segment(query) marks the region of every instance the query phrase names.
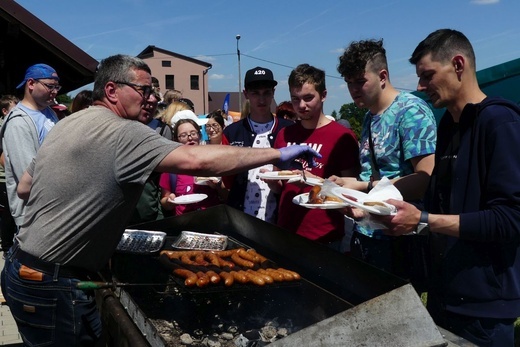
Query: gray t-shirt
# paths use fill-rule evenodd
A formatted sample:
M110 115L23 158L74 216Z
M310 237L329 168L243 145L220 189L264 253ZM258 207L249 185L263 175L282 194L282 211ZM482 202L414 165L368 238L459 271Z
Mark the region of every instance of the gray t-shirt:
M47 261L74 266L96 271L106 264L116 247L139 198L146 180L165 156L180 145L164 138L148 127L138 122L121 118L105 108L97 106L76 113L60 121L47 136L34 161L28 169L33 178L30 197L26 206L26 216L17 238L22 250Z

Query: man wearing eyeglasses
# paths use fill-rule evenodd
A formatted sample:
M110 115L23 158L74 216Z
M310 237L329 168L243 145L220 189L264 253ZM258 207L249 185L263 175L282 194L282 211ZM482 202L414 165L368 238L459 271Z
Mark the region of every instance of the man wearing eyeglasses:
M24 80L15 88L19 89L24 88L24 97L9 114L3 124L0 134L5 155L5 165L6 185L11 213L18 227L23 223L25 204L16 194L17 185L25 170L31 162L49 131L59 120L56 114L51 107L60 89L58 73L50 66L45 64L37 64L27 68Z
M312 164L314 156L321 156L309 147L296 145L280 149L269 148L257 149L215 145L209 150L203 146L185 146L166 139L138 120L146 116L146 105L152 101L151 70L143 60L125 55L116 55L102 60L97 71L93 91L93 105L61 120L51 131L21 179L18 188L18 194L28 200L25 219L6 258L0 281L2 290L26 345L67 346L94 346L101 334L102 324L91 292L82 292L76 287L79 281L97 279L92 274L101 270L108 262L119 242L143 189L144 184L153 172L170 172L201 176L228 175L270 163L282 168L291 168L296 158L304 158Z

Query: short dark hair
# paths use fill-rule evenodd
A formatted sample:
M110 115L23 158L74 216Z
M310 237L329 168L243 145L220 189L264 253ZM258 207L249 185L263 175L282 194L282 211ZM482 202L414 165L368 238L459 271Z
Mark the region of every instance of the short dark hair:
M6 108L4 109L8 109L10 107L10 103L12 102L17 103L19 102L19 98L13 95L7 94L6 95L2 95L0 99L0 110ZM0 114L0 118L2 116L4 116Z
M88 107L93 104L92 103L92 96L93 92L90 90L82 90L75 96L72 102L71 107L71 113L73 113Z
M194 104L190 99L186 98L181 98L177 100L189 106L192 111L194 111Z
M408 61L415 66L425 55L431 54L431 58L433 61L437 61L445 63L449 61L457 54L463 54L469 61L473 69L476 69L476 60L473 48L468 38L461 32L451 29L440 29L431 33L422 41L418 44Z
M303 86L306 82L314 85L316 90L321 94L326 90L325 77L325 71L317 68L308 64L300 64L292 71L289 77L288 82L290 88L299 87Z
M283 101L277 106L276 111L276 116L279 118L285 119L296 120L297 116L297 115L291 102L289 101Z
M383 69L388 70L388 67L385 48L383 46L383 39L377 40L371 39L371 40L352 41L339 59L339 63L337 69L340 74L343 78L352 78L364 73L369 62L371 63L372 71L377 72Z
M160 87L159 84L159 80L155 77L152 76L151 79L152 85L154 88L158 88Z
M220 125L223 130L225 126L224 116L225 117L226 116L225 112L221 109L216 109L207 115L206 119L213 119Z

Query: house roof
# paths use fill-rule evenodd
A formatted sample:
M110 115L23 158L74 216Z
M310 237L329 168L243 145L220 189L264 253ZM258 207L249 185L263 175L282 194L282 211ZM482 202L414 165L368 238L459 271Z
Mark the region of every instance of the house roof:
M0 33L3 43L0 49L0 93L15 93L15 87L23 80L27 67L37 63L45 63L55 68L60 78L60 83L63 87L59 94L67 93L93 82L95 72L98 62L93 58L24 8L12 0L0 0Z
M186 56L167 50L157 47L153 45L149 45L140 53L136 56L142 59L150 58L154 56L154 51L160 52L164 54L176 57L183 60L189 61L193 63L205 66L208 68L212 68L212 64L203 61L190 57Z

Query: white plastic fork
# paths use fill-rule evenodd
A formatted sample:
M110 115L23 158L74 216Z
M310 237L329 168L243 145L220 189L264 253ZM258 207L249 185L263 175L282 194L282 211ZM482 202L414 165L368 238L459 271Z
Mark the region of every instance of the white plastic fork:
M305 173L305 169L303 169L302 172L302 178L304 182L308 182L307 181Z

